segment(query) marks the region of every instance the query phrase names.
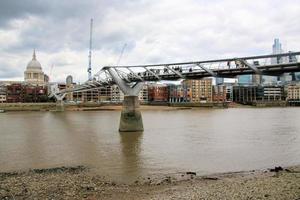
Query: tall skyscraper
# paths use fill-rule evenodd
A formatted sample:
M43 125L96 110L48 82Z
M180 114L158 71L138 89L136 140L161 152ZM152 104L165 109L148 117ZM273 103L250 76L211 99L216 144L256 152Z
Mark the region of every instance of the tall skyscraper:
M238 78L238 84L241 85L245 86L252 85L260 85L262 82L262 76L258 74L253 74L251 75L239 75Z
M279 80L282 84L283 83L288 80L289 80L288 74L283 74L283 75L279 77L271 76L263 76L262 79L262 83L265 85L273 85L277 83ZM282 44L281 44L279 39L277 38L274 39L274 44L272 46L272 54L278 54L283 53ZM278 64L283 63L286 58L284 57L273 57L275 58L271 58L271 64Z
M238 84L241 85L252 85L252 75L239 75L238 78Z
M272 54L278 54L283 53L282 46L282 45L277 37L275 40L274 38L274 43L272 47ZM282 58L280 57L274 57L273 59L272 57L271 63L273 64L277 64L282 63Z
M216 79L216 85L220 85L224 84L224 78L220 78L218 76Z

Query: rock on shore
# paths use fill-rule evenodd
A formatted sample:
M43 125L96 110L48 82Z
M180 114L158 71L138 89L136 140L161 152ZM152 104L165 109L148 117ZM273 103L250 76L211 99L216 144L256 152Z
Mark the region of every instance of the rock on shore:
M300 166L291 167L286 169L244 172L233 173L217 174L209 176L198 176L194 173L188 172L177 176L185 178L180 179L170 176L161 177L154 180L147 178L142 181L137 181L133 184L123 184L110 181L105 181L104 177L92 173L84 167L81 166L77 167L65 167L49 169L39 169L22 172L0 173L0 199L91 199L183 199L280 199L293 200L300 199Z

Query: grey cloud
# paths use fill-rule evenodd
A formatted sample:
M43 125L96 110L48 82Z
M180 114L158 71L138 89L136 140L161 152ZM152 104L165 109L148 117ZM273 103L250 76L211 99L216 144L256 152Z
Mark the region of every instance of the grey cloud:
M35 1L35 4L33 1L29 0L18 1L16 0L1 0L0 5L0 27L6 25L10 22L10 20L19 18L31 14L41 14L46 12L47 10L46 6L42 4L42 1Z
M33 15L44 17L50 16L53 18L60 20L64 20L68 18L81 17L84 15L88 15L92 13L92 9L97 5L103 5L107 4L104 0L98 1L94 0L90 1L72 0L73 1L59 0L53 0L49 1L39 0L21 0L23 1L15 0L1 0L0 5L0 17L2 24L5 24L11 20Z
M115 0L111 1L95 1L97 0L87 1L76 0L71 2L58 0L48 1L40 1L26 0L21 3L18 1L5 0L0 2L2 11L12 9L13 11L2 14L0 9L0 17L6 24L10 22L14 19L25 19L25 23L27 23L26 18L30 23L30 17L37 17L38 21L34 26L29 29L18 29L20 32L20 41L16 44L4 47L5 51L14 52L21 52L28 48L33 49L33 48L42 49L46 52L50 53L58 51L67 47L71 49L78 50L87 49L89 42L89 21L91 17L94 17L94 49L111 49L115 52L118 52L118 44L126 42L132 44L134 39L128 35L128 33L123 30L115 30L105 34L102 28L105 13L109 12L111 10L115 11L124 7L130 6L132 4L125 1L119 1ZM3 29L10 29L6 25ZM12 14L14 13L19 13L16 15ZM135 45L130 45L128 46L132 47ZM0 24L0 29L1 31L1 23Z
M288 0L284 2L277 0L268 0L264 1L252 0L239 1L231 0L215 0L211 1L199 0L123 0L74 0L70 1L62 0L53 0L49 1L39 0L0 0L0 56L4 53L13 55L28 54L34 47L47 56L47 62L54 63L67 69L72 64L77 73L86 71L84 63L87 63L87 55L89 43L89 18L94 17L93 46L93 62L97 66L115 63L125 42L127 46L121 64L127 64L169 62L218 58L228 56L250 55L270 53L274 37L287 41L291 50L299 50L297 45L300 41L299 34L300 26L297 20L300 16L300 6L296 0ZM1 32L10 31L17 34L17 39L13 41L9 40L1 43ZM55 57L59 54L65 55L66 51L76 58L80 56L81 60L71 61ZM10 61L9 69L20 67ZM22 21L22 27L13 23L18 20ZM28 63L20 59L19 63ZM0 66L4 64L0 61Z
M2 64L1 62L0 69L0 79L6 79L11 78L20 77L21 74L21 77L23 73L22 69L18 68L15 68L11 67L9 63L7 63L3 62Z

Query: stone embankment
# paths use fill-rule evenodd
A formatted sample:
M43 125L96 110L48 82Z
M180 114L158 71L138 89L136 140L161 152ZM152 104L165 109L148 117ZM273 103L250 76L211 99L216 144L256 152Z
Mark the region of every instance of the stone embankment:
M56 109L56 104L54 103L0 103L0 110L7 111L55 111ZM65 110L68 111L116 111L121 111L122 109L122 105L120 104L111 104L89 103L82 103L80 104L65 104ZM159 105L141 105L141 110L176 110L187 109L191 109L191 107L174 107Z
M0 199L99 199L182 199L265 199L296 200L300 198L300 166L292 167L284 169L279 167L263 171L263 170L244 172L217 174L206 176L199 176L194 172L187 172L174 175L167 175L154 178L148 177L140 179L131 184L124 184L111 181L106 181L105 177L94 174L89 170L84 167L67 167L48 169L40 169L23 172L0 173Z
M9 111L44 111L55 110L56 108L56 104L54 103L0 103L0 110Z

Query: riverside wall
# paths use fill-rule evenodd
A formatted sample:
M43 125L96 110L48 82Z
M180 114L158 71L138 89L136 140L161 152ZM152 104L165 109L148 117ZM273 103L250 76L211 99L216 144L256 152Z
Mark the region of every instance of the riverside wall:
M154 107L156 109L165 107L174 108L178 107L179 108L224 108L247 107L280 107L293 106L284 101L258 101L250 104L245 104L222 102L216 103L218 102L198 103L179 103L157 102L152 102L146 103L140 102L141 106ZM0 110L9 111L52 111L56 110L56 102L49 102L47 103L0 103ZM103 102L99 103L93 102L86 102L84 103L80 103L76 104L72 103L64 103L65 110L75 111L86 110L98 110L96 109L102 110L106 108L109 110L119 110L123 103L117 103Z
M55 110L56 106L56 103L0 103L0 110L11 111L44 111Z

